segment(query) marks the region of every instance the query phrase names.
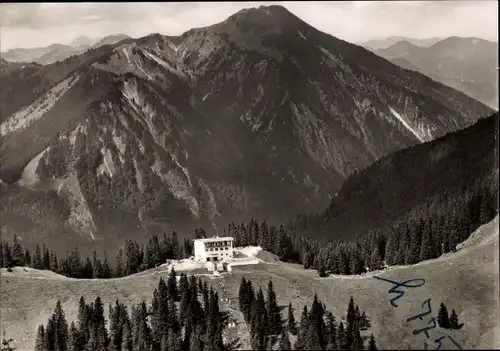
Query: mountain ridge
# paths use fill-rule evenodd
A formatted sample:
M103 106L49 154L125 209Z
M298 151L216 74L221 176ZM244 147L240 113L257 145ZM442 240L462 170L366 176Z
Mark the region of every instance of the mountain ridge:
M440 82L463 92L495 109L499 108L497 93L498 88L497 75L497 44L491 41L472 37L467 38L459 37L448 37L428 47L420 47L407 43L398 42L387 48L373 51L378 55L387 59L396 64L401 63L400 59L404 58L420 72ZM402 68L409 67L403 63Z

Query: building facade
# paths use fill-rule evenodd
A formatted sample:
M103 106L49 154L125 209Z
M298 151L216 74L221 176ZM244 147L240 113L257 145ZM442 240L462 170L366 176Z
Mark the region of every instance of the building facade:
M211 237L213 238L194 239L194 256L195 260L209 262L225 261L229 261L233 259L233 245L234 237Z

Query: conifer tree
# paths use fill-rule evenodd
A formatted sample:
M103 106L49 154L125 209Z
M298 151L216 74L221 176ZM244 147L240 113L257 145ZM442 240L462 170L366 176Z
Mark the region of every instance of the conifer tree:
M326 330L326 339L325 341L327 350L335 350L337 347L337 329L335 321L335 318L331 312L328 312L326 316L327 317Z
M32 258L30 251L27 248L25 251L24 260L25 265L30 266L31 268Z
M370 270L377 270L381 268L382 266L382 258L377 244L375 246L371 254L371 259L369 263Z
M107 254L105 250L104 253L104 260L102 264L101 278L106 279L108 279L112 277L112 272L107 259Z
M46 349L44 347L45 338L44 333L44 327L43 325L39 325L37 332L35 343L35 351L45 351Z
M98 295L94 302L94 306L92 316L92 323L95 330L95 336L94 334L95 339L96 347L103 348L107 347L107 341L108 335L107 337L106 321L104 317L104 307L102 303L101 299Z
M308 306L304 305L299 323L299 326L297 334L297 338L294 347L296 350L300 350L304 349L305 341L305 337L309 323L309 316L308 312L307 307Z
M198 325L196 325L193 331L190 336L189 347L190 350L203 350L203 346L202 339L203 331L202 327L199 323Z
M50 268L50 256L49 251L44 242L43 247L43 256L42 261L43 265L43 269L49 270Z
M337 342L338 346L342 349L347 349L347 345L346 347L347 342L346 337L346 333L344 329L344 325L342 321L341 321L338 328L337 335Z
M425 225L422 237L421 248L420 250L419 261L422 261L430 259L435 257L434 249L435 245L433 241L432 241L430 228L426 227Z
M124 275L123 258L123 250L121 247L118 252L116 260L115 271L114 276L117 277L121 277Z
M49 268L52 272L56 272L56 274L59 270L57 257L55 253L54 252L50 252L49 259Z
M437 318L438 323L440 327L447 329L450 328L450 322L448 312L446 306L443 304L445 303L441 303Z
M123 327L123 331L121 345L121 351L132 351L132 344L131 335L130 324L127 320Z
M74 322L71 322L71 324L69 330L68 341L67 346L68 351L79 351L79 339L78 330ZM118 351L120 350L115 350Z
M278 346L278 350L291 350L291 344L289 338L288 333L285 328L282 328L279 342Z
M279 307L277 303L276 296L273 285L271 279L268 284L266 310L268 314L269 330L269 335L277 335L281 333L282 325L282 321Z
M378 350L377 346L376 345L375 339L372 333L370 336L368 349L372 351L374 351Z
M12 254L12 258L14 266L24 266L25 263L24 260L25 257L23 247L19 244L18 240L17 235L14 235L13 237Z
M82 295L79 302L78 313L78 318L77 316L79 335L79 347L82 348L86 345L90 337L90 330L92 326L92 318L93 308L89 305L87 305Z
M353 335L352 339L353 339L351 347L351 349L356 350L362 350L364 349L363 340L361 336L359 327L359 323L360 322L356 321L353 328Z
M174 268L172 268L169 274L169 276L167 282L167 286L168 296L175 301L179 301L179 298L177 284L176 272L175 272Z
M11 248L7 242L5 242L3 250L4 254L3 255L4 266L7 268L10 268L14 266L14 261L12 258Z
M304 335L304 344L303 349L306 350L322 350L320 336L316 329L315 328L313 323L310 323L307 327L306 331Z
M297 335L297 328L295 319L294 315L294 311L290 302L288 306L288 331L293 335Z
M355 306L352 295L351 297L348 306L346 318L345 342L345 343L344 347L348 349L350 348L354 340L354 327L356 320L356 315L357 315Z
M257 295L257 297L252 309L251 325L252 337L252 348L258 350L265 350L268 344L268 337L269 327L268 314L263 294L262 289L260 289Z
M449 328L452 329L458 329L460 328L458 320L458 317L454 309L453 308L449 319Z
M68 328L68 324L63 310L60 302L58 299L55 309L54 313L52 317L54 324L54 336L55 340L54 346L54 350L59 351L63 351L67 349L68 335L69 333Z

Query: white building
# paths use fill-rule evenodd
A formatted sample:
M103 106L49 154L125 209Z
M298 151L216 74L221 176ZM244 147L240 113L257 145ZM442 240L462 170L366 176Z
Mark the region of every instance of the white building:
M233 245L234 237L211 237L213 238L194 239L194 256L195 260L200 261L208 262L219 261L231 261L233 258Z

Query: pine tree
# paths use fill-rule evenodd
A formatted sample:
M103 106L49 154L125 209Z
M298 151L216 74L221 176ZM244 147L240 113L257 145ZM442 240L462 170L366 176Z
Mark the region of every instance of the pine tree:
M439 326L446 329L450 328L450 322L448 312L446 306L445 307L444 303L441 303L437 318Z
M296 350L300 350L304 349L305 339L305 335L306 335L309 323L309 315L306 304L304 306L301 315L299 326L297 334L297 338L294 347Z
M124 275L123 258L123 250L124 249L120 248L117 255L115 267L115 271L114 276L117 277L121 277Z
M288 331L293 335L297 335L297 328L295 319L294 315L294 311L290 302L288 306Z
M356 350L362 350L364 349L363 340L360 333L359 324L357 320L354 325L353 331L353 335L352 340L353 338L351 349Z
M44 334L44 327L43 325L39 325L37 332L35 343L35 351L45 351L44 346L45 337Z
M104 307L102 303L101 299L98 295L94 302L92 321L96 332L95 335L95 339L96 347L100 348L105 348L107 344L107 340L108 336L107 337L106 321L104 317Z
M422 261L430 259L435 257L434 249L435 245L436 244L432 241L431 232L431 228L424 224L424 228L423 232L420 252L419 261Z
M69 327L68 344L67 342L68 351L79 351L79 339L78 330L74 322L71 322L70 329ZM115 350L118 351L120 350Z
M282 328L279 342L278 346L278 350L291 350L291 344L288 336L288 332L284 329L286 328Z
M335 321L335 318L331 312L327 313L326 334L326 339L325 341L327 350L335 350L337 347L337 329Z
M56 254L54 252L50 252L49 259L49 269L53 272L59 272L58 262Z
M391 231L388 235L385 250L385 260L388 265L391 265L395 263L395 258L397 250L398 245L395 231Z
M313 324L314 323L310 323L307 327L306 331L304 335L304 350L322 350L321 343L321 341L318 333Z
M369 345L368 349L372 351L378 350L377 346L376 345L375 339L372 333L369 340Z
M3 268L5 267L4 255L4 251L2 242L0 242L0 267Z
M258 350L265 350L268 344L269 329L268 313L266 309L265 301L263 295L262 289L261 288L257 294L257 296L255 303L252 307L251 327L250 328L252 332L252 348Z
M66 320L65 314L62 308L60 301L58 300L56 304L55 310L52 318L54 322L54 329L55 333L54 334L55 340L54 351L65 351L67 348L68 339L69 333L68 328L68 324Z
M343 322L340 322L337 332L337 342L338 346L342 349L347 349L347 345L346 347L347 342L346 337L346 333L344 329L344 325Z
M44 242L43 247L43 256L42 261L43 265L43 269L48 270L50 269L50 256L49 251Z
M454 309L453 308L449 319L449 328L452 329L460 329L458 318L458 317Z
M198 324L199 325L196 325L193 331L190 336L189 347L190 350L203 350L202 336L203 332L202 326Z
M14 266L14 261L12 258L11 248L7 242L5 242L3 250L4 254L3 255L4 266L7 268L10 268Z
M108 279L112 277L112 272L107 259L107 254L105 250L104 255L104 261L102 265L102 268L101 277L105 279Z
M377 270L382 268L382 258L377 244L375 246L371 254L371 259L369 264L370 270Z
M25 251L24 259L25 265L30 266L31 268L32 261L32 257L30 252L27 248Z
M354 328L356 320L356 310L355 306L352 295L351 297L348 306L346 318L345 342L345 343L344 347L348 349L350 348L354 340L355 335L354 334Z
M266 309L268 314L269 330L269 335L277 335L281 333L282 325L282 321L279 307L277 303L276 296L273 285L271 279L268 284Z
M17 235L14 235L13 239L12 252L12 258L14 266L24 266L25 262L24 263L25 254L24 256L24 251L22 247L19 243L18 240Z
M78 343L79 349L82 349L87 343L90 336L90 331L89 327L90 321L90 317L89 306L85 302L85 301L82 295L79 301L77 321L78 333L79 334Z
M121 351L132 351L132 342L131 337L130 324L127 322L126 322L123 327L122 341L121 344Z
M167 281L167 286L168 296L175 301L179 301L179 297L178 293L177 284L176 272L175 272L174 268L172 268Z

